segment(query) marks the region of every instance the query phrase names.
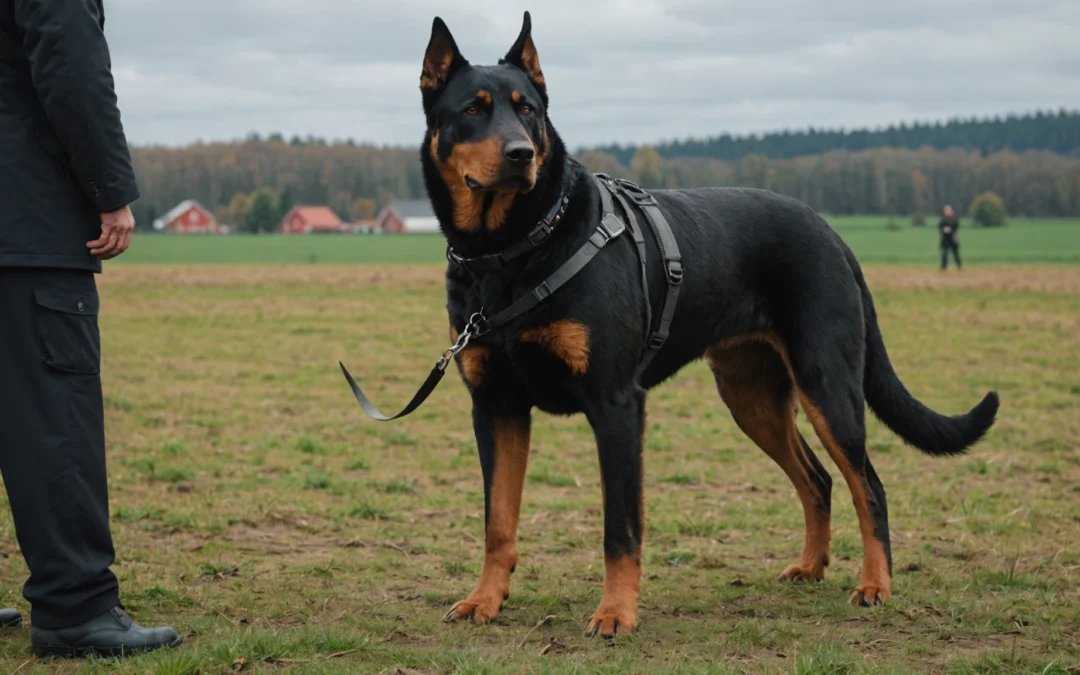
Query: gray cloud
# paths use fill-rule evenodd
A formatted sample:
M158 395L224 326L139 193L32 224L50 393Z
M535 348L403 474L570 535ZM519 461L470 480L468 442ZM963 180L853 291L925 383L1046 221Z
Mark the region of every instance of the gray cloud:
M414 144L423 133L417 79L433 15L445 18L465 56L475 63L494 63L516 38L524 8L533 10L534 35L552 95L552 119L571 146L617 141L643 141L803 127L873 127L898 121L1080 107L1080 7L1076 0L914 0L904 3L868 3L863 0L631 0L621 2L466 0L450 3L421 0L189 0L180 4L151 0L106 0L107 28L126 128L133 143L178 143L241 137L251 130L401 144Z

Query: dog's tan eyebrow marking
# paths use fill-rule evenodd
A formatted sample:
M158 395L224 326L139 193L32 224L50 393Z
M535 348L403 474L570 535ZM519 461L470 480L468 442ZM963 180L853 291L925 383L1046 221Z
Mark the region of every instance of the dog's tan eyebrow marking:
M490 106L493 102L493 98L490 92L486 90L482 89L477 92L477 99L482 102L486 105Z
M511 98L514 103L521 103L523 99L523 95L518 91L514 90L512 94Z

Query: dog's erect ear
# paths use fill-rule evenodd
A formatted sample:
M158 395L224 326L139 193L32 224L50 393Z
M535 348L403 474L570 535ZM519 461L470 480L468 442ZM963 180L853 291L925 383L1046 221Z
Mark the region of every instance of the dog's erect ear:
M433 22L431 37L425 54L420 82L420 87L427 101L428 94L439 91L449 80L455 71L468 63L461 55L455 42L445 22L437 16Z
M530 13L525 11L522 29L516 41L502 61L518 67L526 72L537 86L542 90L546 87L543 73L541 69L537 51L531 36L531 20Z

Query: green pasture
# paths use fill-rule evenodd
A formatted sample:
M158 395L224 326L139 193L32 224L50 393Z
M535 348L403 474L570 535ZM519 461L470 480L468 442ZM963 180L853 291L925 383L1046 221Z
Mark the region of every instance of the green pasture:
M131 250L118 260L123 264L154 263L179 264L224 264L228 263L269 264L439 263L444 260L445 243L440 235L266 235L188 236L140 234L135 239ZM1014 217L1005 228L989 229L975 227L969 220L963 221L960 233L962 258L969 263L1080 263L1080 219L1028 220ZM861 261L867 263L938 264L938 234L934 220L922 227L913 227L907 217L891 218L901 229L888 230L889 216L831 216L827 219L838 230Z
M904 673L1068 675L1080 667L1080 270L1046 266L991 266L943 276L927 262L916 266L867 266L893 365L909 388L928 405L947 413L964 412L991 388L1001 394L1000 418L986 440L966 456L932 459L906 446L874 419L868 425L868 450L888 492L894 561L893 599L886 607L858 608L846 602L860 575L861 543L849 492L804 420L803 432L834 477L831 563L823 584L790 585L775 579L802 548L803 516L796 493L781 470L739 431L720 399L705 364L697 363L650 395L645 472L647 518L639 631L610 643L581 635L600 598L603 574L601 489L594 441L584 419L536 415L519 535L520 559L503 612L492 626L444 624L443 613L473 589L484 553L483 494L466 390L453 373L415 415L390 425L370 421L357 407L336 365L342 358L381 407L405 403L448 341L440 266L115 265L101 278L103 353L112 520L123 601L139 622L173 624L186 638L182 648L116 662L37 661L30 656L28 628L0 634L0 673L108 673L161 675L415 673L770 673L809 675ZM229 246L255 260L304 262L304 246L321 254L402 260L441 253L435 237L188 238L146 236L138 240L133 260L196 259ZM28 609L19 592L26 573L5 503L0 505L0 605ZM1000 233L964 233L972 249L1024 232L1061 232L1064 224L1017 225ZM865 244L932 234L908 229L898 235L852 222L841 227Z

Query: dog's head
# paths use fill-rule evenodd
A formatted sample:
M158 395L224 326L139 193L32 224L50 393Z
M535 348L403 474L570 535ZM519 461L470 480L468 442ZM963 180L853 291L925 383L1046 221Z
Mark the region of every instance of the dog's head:
M453 202L454 227L463 232L499 229L516 197L533 191L551 150L545 81L531 33L531 19L526 11L522 31L504 58L496 66L473 66L462 56L446 24L439 17L434 20L431 37L424 57L420 83L427 126L423 152L447 189Z

